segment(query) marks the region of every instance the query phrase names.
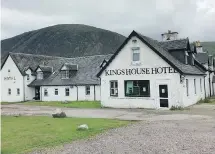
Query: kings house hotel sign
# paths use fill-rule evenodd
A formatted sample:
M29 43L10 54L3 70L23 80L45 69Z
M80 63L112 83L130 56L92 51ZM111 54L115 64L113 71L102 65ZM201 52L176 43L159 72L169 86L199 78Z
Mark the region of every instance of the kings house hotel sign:
M158 67L154 68L140 68L124 69L119 69L109 70L105 70L105 74L106 76L113 75L133 75L140 74L138 75L143 74L162 74L173 73L177 73L177 71L171 67Z

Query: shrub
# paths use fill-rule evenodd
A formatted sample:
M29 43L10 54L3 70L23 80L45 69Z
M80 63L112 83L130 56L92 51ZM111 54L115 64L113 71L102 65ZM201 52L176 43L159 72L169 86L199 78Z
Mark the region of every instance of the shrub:
M182 110L185 109L181 106L176 106L178 105L174 106L171 106L170 110Z

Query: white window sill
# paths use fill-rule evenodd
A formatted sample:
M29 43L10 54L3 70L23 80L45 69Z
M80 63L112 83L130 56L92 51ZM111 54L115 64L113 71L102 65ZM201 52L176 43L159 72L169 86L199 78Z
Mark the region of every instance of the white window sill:
M141 64L141 62L139 61L134 61L136 62L132 61L131 64L133 66L140 66Z

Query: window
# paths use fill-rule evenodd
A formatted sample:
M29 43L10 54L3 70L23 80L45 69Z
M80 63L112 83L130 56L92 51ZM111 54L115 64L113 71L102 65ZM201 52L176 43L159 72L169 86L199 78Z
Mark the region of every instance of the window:
M9 87L8 91L8 95L11 95L11 89Z
M196 79L194 79L194 91L196 95Z
M125 82L125 96L130 97L150 97L150 84L149 80L128 80L126 81Z
M85 89L85 93L86 95L90 95L90 86L86 86Z
M55 95L58 95L58 89L55 89Z
M187 92L187 96L189 96L189 86L188 79L186 79L186 86L187 90L186 88Z
M133 38L132 43L136 43L137 41L138 40L134 39Z
M138 47L136 48L132 48L132 53L133 51L132 55L133 53L133 62L139 62L140 60L140 48Z
M65 88L65 96L69 96L69 88Z
M43 72L37 72L37 79L43 79Z
M10 69L8 69L8 72L10 72Z
M62 79L68 79L69 77L69 71L67 70L63 70L65 71L61 71Z
M114 96L117 97L118 95L118 81L110 81L110 96Z
M200 78L200 90L202 93L202 80Z
M46 89L44 89L44 96L48 96L48 90Z
M28 73L27 76L27 80L30 80L30 77Z
M17 88L17 95L20 95L20 90L21 89Z

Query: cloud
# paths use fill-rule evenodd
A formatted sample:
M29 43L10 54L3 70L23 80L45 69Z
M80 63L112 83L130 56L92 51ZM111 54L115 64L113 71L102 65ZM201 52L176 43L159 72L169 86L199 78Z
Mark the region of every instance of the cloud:
M161 39L160 34L167 31L168 29L179 32L179 36L182 38L188 37L192 40L201 40L206 41L211 40L215 40L215 0L182 0L178 1L172 0L137 0L133 1L127 0L89 0L91 1L81 0L78 1L74 0L36 0L38 1L30 0L2 0L2 24L1 30L2 34L1 38L8 38L24 32L57 24L85 24L114 31L127 36L132 30L136 30L147 36L157 39Z

